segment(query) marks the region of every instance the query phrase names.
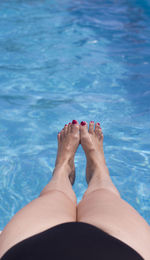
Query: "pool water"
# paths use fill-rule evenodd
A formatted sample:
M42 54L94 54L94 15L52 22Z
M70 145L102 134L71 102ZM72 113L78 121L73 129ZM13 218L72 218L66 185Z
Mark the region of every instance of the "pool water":
M0 229L3 229L16 212L32 200L37 197L52 176L57 150L57 133L68 123L75 119L81 122L82 120L100 122L104 135L104 150L107 164L113 181L124 199L132 205L146 220L150 225L150 84L150 5L148 0L120 0L116 1L94 0L59 1L33 0L0 0L0 7L0 153ZM75 156L76 178L73 188L79 203L87 187L85 176L86 158L80 146Z

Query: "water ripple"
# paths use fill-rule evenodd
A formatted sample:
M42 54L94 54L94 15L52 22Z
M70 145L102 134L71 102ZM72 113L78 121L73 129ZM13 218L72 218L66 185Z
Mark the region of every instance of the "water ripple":
M104 133L104 151L112 180L119 190L122 197L138 210L143 217L150 223L149 173L150 167L150 107L149 77L150 65L150 17L150 7L147 1L107 1L101 0L73 1L65 0L61 2L57 0L51 3L47 0L41 1L22 1L16 0L9 5L9 1L0 1L0 84L0 136L0 229L2 229L15 213L21 208L39 195L41 191L51 178L57 153L57 133L68 123L73 119L100 122ZM76 173L76 180L74 188L79 203L87 187L85 177L86 159L83 151L80 146L75 157Z

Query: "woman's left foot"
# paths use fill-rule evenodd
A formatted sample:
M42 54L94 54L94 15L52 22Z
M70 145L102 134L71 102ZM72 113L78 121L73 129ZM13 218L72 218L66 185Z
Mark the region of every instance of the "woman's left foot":
M64 126L64 130L63 128L60 133L59 132L57 136L58 140L58 149L54 172L58 171L63 167L70 180L70 181L73 186L75 179L75 172L74 157L77 149L79 145L80 138L79 129L79 123L75 120L73 120L71 124L70 122L69 124Z

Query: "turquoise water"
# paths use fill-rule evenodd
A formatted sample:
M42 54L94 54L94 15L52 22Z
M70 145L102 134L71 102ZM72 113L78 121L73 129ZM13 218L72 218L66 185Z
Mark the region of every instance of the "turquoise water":
M0 138L0 230L4 227L16 212L39 195L41 191L51 178L57 151L57 134L65 124L75 119L80 122L81 120L100 122L104 133L104 148L106 160L113 181L120 192L123 199L127 201L150 223L150 85L150 4L146 1L127 0L111 1L97 0L55 1L37 0L20 1L1 0L0 6ZM73 187L79 203L87 187L85 179L85 169L86 163L85 156L80 146L75 157L76 173L76 180Z

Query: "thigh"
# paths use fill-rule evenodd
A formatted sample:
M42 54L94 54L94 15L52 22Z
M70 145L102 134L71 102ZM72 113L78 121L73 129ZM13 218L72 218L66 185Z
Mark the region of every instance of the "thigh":
M76 205L62 192L54 190L46 193L31 202L18 212L16 214L6 226L0 236L0 257L10 248L14 245L23 240L34 235L61 223L70 222L76 221Z
M127 244L136 250L136 251L143 256L145 260L150 260L149 240L150 242L150 227L147 223L134 208L125 201L111 191L104 189L99 189L101 190L96 190L86 195L86 192L82 200L77 207L77 221L92 224L103 230L109 234L119 239Z

